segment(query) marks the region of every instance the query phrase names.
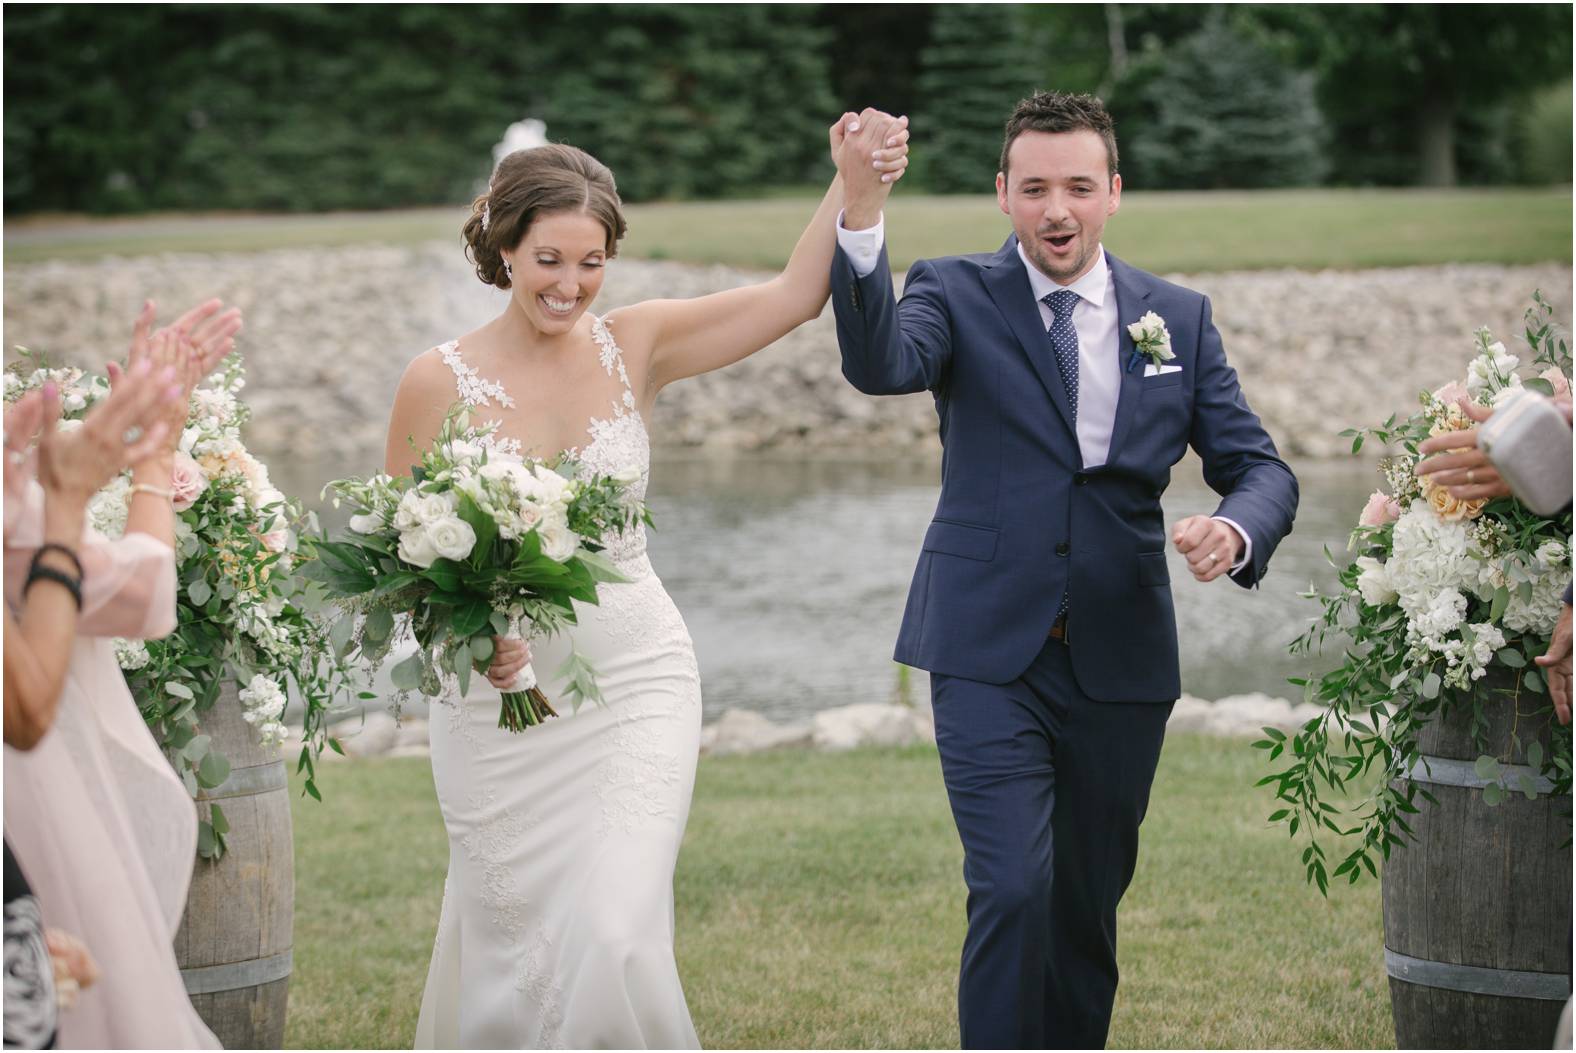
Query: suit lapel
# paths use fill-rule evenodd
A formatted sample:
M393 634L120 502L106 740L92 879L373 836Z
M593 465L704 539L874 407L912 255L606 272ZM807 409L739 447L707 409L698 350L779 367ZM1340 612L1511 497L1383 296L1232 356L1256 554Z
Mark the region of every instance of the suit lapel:
M1068 401L1065 385L1053 361L1048 335L1043 327L1032 289L1016 250L1016 238L1011 236L984 273L983 280L988 293L1007 322L1065 423L1076 439L1073 413Z
M1132 425L1138 410L1144 378L1142 364L1128 368L1136 345L1128 330L1128 325L1138 320L1147 310L1148 284L1140 281L1132 268L1108 253L1107 261L1112 273L1118 312L1119 366L1122 371L1118 400L1107 463L1114 460Z

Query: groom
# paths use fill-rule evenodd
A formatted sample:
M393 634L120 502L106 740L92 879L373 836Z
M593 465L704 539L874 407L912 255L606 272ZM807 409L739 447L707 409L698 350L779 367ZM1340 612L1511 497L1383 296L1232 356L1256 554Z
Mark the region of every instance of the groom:
M1015 232L996 253L915 262L900 302L893 295L881 218L888 185L872 162L881 116L867 110L865 134L849 134L838 156L846 193L832 275L832 294L845 376L865 394L933 392L944 450L940 499L913 578L895 658L930 671L937 738L949 799L964 847L968 921L959 988L960 1035L967 1048L1098 1048L1105 1044L1117 982L1115 910L1135 870L1138 835L1171 707L1180 692L1177 640L1165 549L1169 538L1200 582L1227 576L1244 588L1256 586L1277 543L1291 530L1298 484L1242 394L1204 296L1146 274L1103 251L1101 230L1119 206L1121 186L1112 121L1098 98L1041 92L1019 103L1008 123L995 189ZM1159 500L1189 444L1202 458L1206 481L1223 497L1214 516L1190 516L1167 529ZM1133 324L1152 313L1148 339L1134 340Z

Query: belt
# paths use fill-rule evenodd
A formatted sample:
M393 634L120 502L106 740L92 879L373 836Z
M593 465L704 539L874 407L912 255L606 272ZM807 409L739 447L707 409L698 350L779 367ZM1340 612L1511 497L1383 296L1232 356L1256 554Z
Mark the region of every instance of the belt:
M1065 642L1068 640L1067 624L1067 615L1063 614L1056 621L1050 629L1048 633L1048 638Z

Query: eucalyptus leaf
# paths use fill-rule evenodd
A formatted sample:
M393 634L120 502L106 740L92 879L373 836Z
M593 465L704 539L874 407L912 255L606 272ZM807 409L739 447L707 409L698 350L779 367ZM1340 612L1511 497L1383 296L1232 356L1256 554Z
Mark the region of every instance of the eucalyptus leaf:
M228 777L230 773L230 762L220 753L216 751L210 751L203 758L198 768L197 778L200 785L204 788L212 789L221 785Z
M180 751L187 760L193 763L200 762L209 751L211 737L207 735L195 735L190 740Z
M1485 804L1492 807L1501 804L1505 795L1503 787L1497 783L1491 783L1483 788L1483 799Z
M394 622L393 615L388 608L380 606L372 608L366 616L363 628L364 636L373 643L381 643L388 639L393 630Z
M1429 672L1423 679L1421 686L1421 692L1424 698L1434 699L1438 697L1441 685L1440 677L1435 672Z
M1537 741L1533 741L1526 746L1525 755L1526 764L1535 769L1543 768L1544 752L1541 743Z
M1526 664L1526 660L1520 652L1512 648L1504 648L1496 652L1496 658L1503 664L1511 668L1523 668Z
M195 696L190 687L181 682L172 680L165 683L164 687L166 692L171 695L182 699L193 700Z
M1537 800L1537 791L1536 782L1533 776L1528 773L1521 773L1518 777L1518 787L1528 800Z
M1500 771L1500 765L1496 758L1490 755L1479 755L1474 764L1474 771L1479 779L1488 780L1493 780L1498 778Z
M396 688L402 690L414 690L420 687L422 677L423 667L420 653L409 656L398 663L390 670L391 681Z

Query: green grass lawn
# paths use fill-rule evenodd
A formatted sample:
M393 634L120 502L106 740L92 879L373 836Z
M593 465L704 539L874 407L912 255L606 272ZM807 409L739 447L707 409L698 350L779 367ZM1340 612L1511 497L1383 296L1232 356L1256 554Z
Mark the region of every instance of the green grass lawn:
M1455 262L1527 263L1572 260L1572 203L1570 187L1451 190L1321 190L1128 194L1105 234L1108 249L1153 272L1192 272L1285 267L1346 269ZM44 216L5 223L6 263L181 251L240 251L369 243L407 244L454 238L466 213L460 209L314 215L171 215L112 220ZM631 205L626 255L766 269L780 268L815 206L808 196L774 196L752 200ZM894 268L903 269L915 258L996 249L1010 229L990 196L942 197L908 194L899 189L888 209L888 234Z
M701 1041L709 1047L956 1047L955 978L964 925L960 846L950 818L933 748L832 755L792 752L703 760L676 883L678 964ZM1153 796L1137 876L1121 910L1121 980L1110 1043L1113 1047L1370 1048L1392 1046L1377 886L1342 888L1327 902L1306 887L1284 834L1263 824L1268 798L1251 787L1263 757L1244 743L1178 735L1167 744ZM292 1047L410 1047L448 856L426 761L389 759L338 764L323 771L324 805L297 797L295 962L287 1043Z

